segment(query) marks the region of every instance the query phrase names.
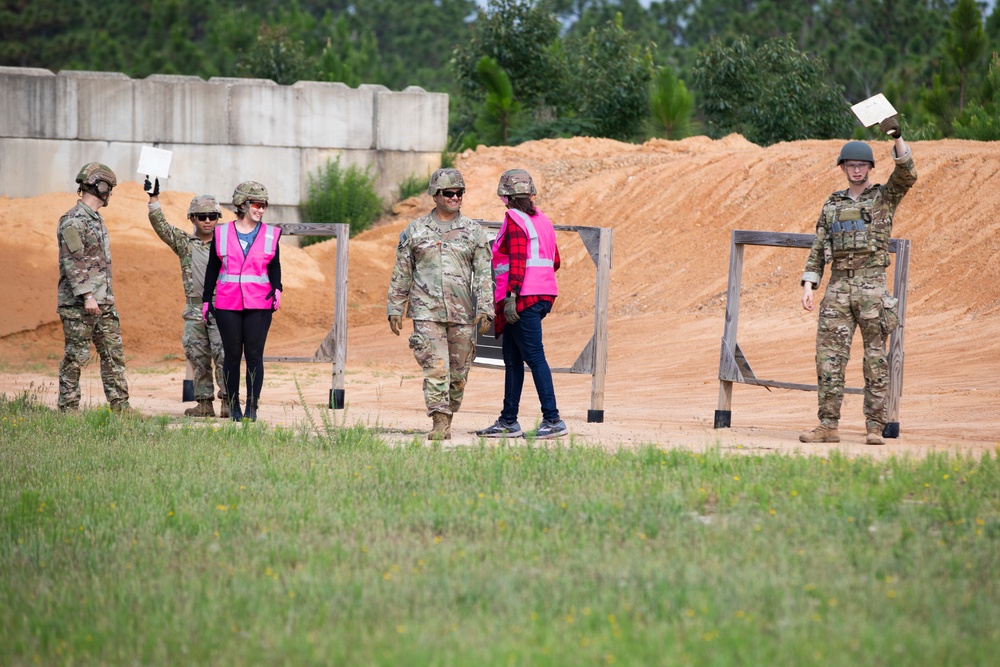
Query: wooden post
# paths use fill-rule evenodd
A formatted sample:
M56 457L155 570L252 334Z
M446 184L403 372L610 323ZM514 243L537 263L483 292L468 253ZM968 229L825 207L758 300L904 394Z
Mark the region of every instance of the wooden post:
M333 337L332 386L329 405L330 409L345 409L345 382L347 325L348 262L348 244L350 229L349 224L335 223L336 235L335 306L334 310Z
M270 361L296 363L311 363L332 361L332 387L329 394L329 408L334 409L344 409L344 379L346 362L347 320L348 251L350 228L346 223L284 223L277 225L284 234L301 235L336 236L336 251L334 323L312 357L272 356L265 356L263 361Z
M910 240L900 239L896 246L896 260L893 289L894 297L898 299L899 324L890 336L888 357L889 369L889 390L887 400L887 422L883 430L883 436L887 438L899 438L899 415L902 392L904 359L904 348L903 343L905 327L908 271Z
M613 244L613 228L600 228L595 297L595 323L594 350L595 362L593 370L591 406L588 412L587 422L604 422L604 388L607 370L608 342L608 313L610 278Z
M736 242L736 231L732 234L724 333L721 344L720 359L720 382L718 404L714 417L714 428L730 428L731 422L732 388L734 380L738 378L738 369L735 362L737 331L741 286L744 245Z

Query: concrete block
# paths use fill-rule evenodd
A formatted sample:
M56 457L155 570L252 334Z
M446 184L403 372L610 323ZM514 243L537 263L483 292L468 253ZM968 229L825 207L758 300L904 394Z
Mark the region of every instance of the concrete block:
M378 177L377 188L384 201L391 203L399 200L399 187L402 182L411 177L428 178L434 171L440 167L441 155L440 151L424 153L405 151L379 151L375 157Z
M76 88L66 78L58 77L47 69L31 68L0 67L0 137L45 138L75 138L77 133Z
M231 202L232 194L237 184L247 180L259 181L268 189L270 205L279 206L298 206L300 190L299 150L295 148L185 144L164 144L159 147L174 151L171 167L171 178L163 183L171 190L215 195L222 203Z
M229 97L229 140L231 144L251 146L296 146L299 122L296 90L290 86L280 86L271 82L247 79L227 85Z
M115 173L120 183L127 181L142 181L135 174L140 148L137 144L114 142L86 142L39 139L9 139L0 139L0 153L4 159L0 161L0 183L3 187L2 195L12 197L31 197L52 192L77 192L75 178L81 167L88 162L97 161L107 164Z
M417 87L410 87L401 92L376 92L376 121L377 125L376 148L380 150L395 151L440 152L446 148L448 137L448 95L443 93L428 93Z
M297 117L298 123L296 145L302 147L360 149L374 148L374 92L366 88L353 89L342 83L310 82L301 81L291 86L296 94Z
M196 76L151 75L145 79L134 81L134 97L135 141L148 144L165 143L228 144L228 89L226 85L211 84Z
M133 141L135 132L133 95L135 82L122 73L77 71L63 70L57 76L65 79L77 88L77 131L76 138L85 141Z

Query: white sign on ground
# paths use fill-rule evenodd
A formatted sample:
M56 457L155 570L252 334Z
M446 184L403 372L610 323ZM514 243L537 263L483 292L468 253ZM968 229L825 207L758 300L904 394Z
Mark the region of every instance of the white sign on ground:
M167 179L169 176L169 172L172 156L172 151L148 146L142 146L137 171L137 173L145 175L151 178Z
M886 118L893 116L897 113L895 109L882 93L878 94L852 106L851 109L863 126L870 127L879 123Z

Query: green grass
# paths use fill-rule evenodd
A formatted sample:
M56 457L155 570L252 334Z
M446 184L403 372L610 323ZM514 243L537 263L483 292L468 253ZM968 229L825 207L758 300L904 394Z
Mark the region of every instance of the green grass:
M1000 462L995 454L976 459L940 453L917 459L728 455L647 448L614 452L585 447L483 446L445 450L418 441L392 448L361 427L271 428L263 424L176 425L164 419L133 420L99 410L61 417L24 396L0 400L0 664L738 665L993 665L1000 640Z

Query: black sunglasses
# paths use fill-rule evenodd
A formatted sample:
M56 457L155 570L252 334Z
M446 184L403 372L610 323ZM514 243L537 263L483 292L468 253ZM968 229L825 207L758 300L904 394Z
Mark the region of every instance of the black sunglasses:
M197 220L202 222L209 221L215 221L219 219L220 215L217 213L209 213L207 214L203 213L199 213L194 215L197 219Z
M447 199L456 198L456 197L460 198L464 196L464 190L441 190L440 193L443 197Z

